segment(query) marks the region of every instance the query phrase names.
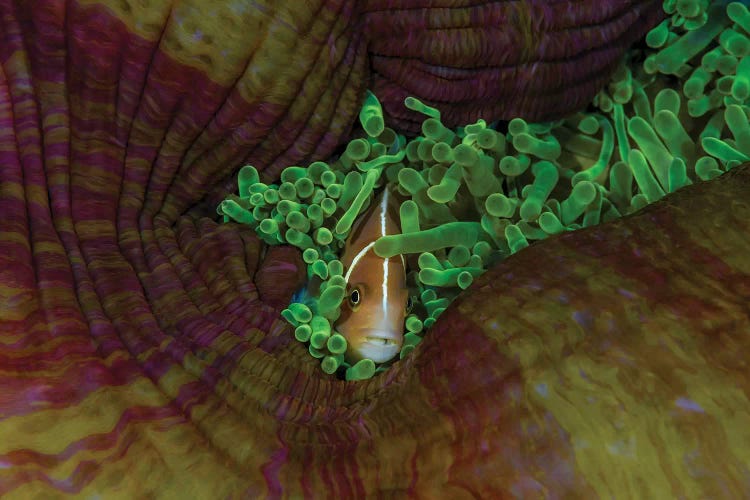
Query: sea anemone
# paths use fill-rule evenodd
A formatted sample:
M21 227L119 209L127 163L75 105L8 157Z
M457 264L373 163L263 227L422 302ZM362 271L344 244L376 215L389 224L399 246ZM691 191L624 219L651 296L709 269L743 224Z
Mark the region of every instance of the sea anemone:
M91 0L0 1L0 495L9 498L76 496L113 498L366 496L477 497L748 497L749 284L750 167L736 164L746 152L747 12L743 2L625 0L541 1L386 1L162 2ZM215 208L242 184L233 200L245 211L245 188L259 181L288 196L311 186L282 169L324 161L330 168L346 154L360 156L369 147L364 163L404 152L403 169L388 163L380 180L406 192L427 183L429 200L443 200L454 190L472 201L500 183L502 188L458 214L490 240L425 251L423 293L406 329L425 340L370 379L345 381L327 374L298 338L327 335L312 312L289 302L307 279L308 263L318 275L340 273L333 258L269 239L277 233L217 220ZM403 202L403 236L429 229L426 218L447 215L420 213L423 193ZM301 216L290 217L291 241L326 244L328 233L308 234ZM327 178L325 210L336 213L344 185L333 172ZM488 157L498 161L486 186L469 172ZM480 258L487 271L471 278L452 271ZM449 154L459 155L461 169L438 168ZM365 97L368 87L382 105L383 120ZM449 133L477 140L456 150ZM350 127L366 101L363 127ZM332 355L343 346L325 342Z
M414 308L404 323L405 340L401 358L411 352L455 298L492 265L539 240L626 216L685 186L713 178L750 159L750 129L747 104L750 93L750 46L747 8L739 2L665 4L669 17L648 33L644 43L628 51L609 84L596 95L588 109L553 122L531 123L519 118L489 126L482 120L451 130L441 122L441 111L409 96L403 106L422 114L421 135L407 139L386 126L379 100L369 90L359 115L362 137L353 139L331 163L316 161L306 168L295 166L281 171L281 184L265 185L251 165L240 170L240 194L224 201L218 209L225 219L248 224L269 244L289 243L303 250L309 276L323 280L320 296L293 303L281 313L296 329L295 334L330 375L341 367L346 380L368 378L384 369L365 359L353 367L344 361L341 338L334 332L345 287L339 255L355 218L365 211L377 188L390 184L406 199L401 206L401 234L381 237L375 244L374 252L382 257L413 256L409 281ZM334 335L333 351L326 343Z

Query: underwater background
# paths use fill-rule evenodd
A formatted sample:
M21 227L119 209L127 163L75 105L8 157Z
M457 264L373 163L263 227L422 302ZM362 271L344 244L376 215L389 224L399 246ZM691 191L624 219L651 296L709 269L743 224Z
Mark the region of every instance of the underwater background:
M740 498L750 496L750 374L750 257L750 12L745 1L376 1L265 2L0 0L0 496L11 498L74 496L116 498L341 496ZM336 378L341 353L317 348L304 325L333 308L306 310L292 302L312 274L330 281L341 274L332 242L341 218L352 222L370 192L389 183L402 194L402 234L380 246L381 253L412 253L415 308L408 319L402 357L383 370L370 366ZM326 195L310 202L317 187Z

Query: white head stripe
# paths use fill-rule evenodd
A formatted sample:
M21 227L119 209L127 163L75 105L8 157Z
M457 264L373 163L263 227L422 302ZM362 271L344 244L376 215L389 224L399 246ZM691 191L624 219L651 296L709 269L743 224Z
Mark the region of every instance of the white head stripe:
M355 267L358 262L364 255L368 251L374 246L375 242L373 241L361 249L356 255L353 259L351 264L348 269L346 273L345 278L346 283L349 283L350 276Z
M387 312L388 304L388 269L389 259L385 258L383 262L382 294L382 308L384 312ZM380 208L381 228L381 237L386 235L386 226L387 220L386 220L388 200L389 193L387 189L385 189Z
M382 308L385 313L388 309L388 269L389 260L387 257L383 262L383 269L382 292Z
M381 201L380 211L381 227L381 236L386 236L386 214L388 199L388 191L386 190Z

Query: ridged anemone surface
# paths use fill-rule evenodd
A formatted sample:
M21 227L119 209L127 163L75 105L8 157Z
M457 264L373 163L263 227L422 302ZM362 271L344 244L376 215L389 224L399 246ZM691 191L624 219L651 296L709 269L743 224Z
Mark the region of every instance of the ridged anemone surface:
M373 89L392 118L389 122L413 132L418 130L422 120L419 115L404 109L402 100L411 95L441 109L444 124L453 127L473 122L480 118L491 120L518 117L533 121L555 119L585 106L605 83L620 61L623 47L627 47L640 38L663 17L662 2L636 0L572 1L562 0L507 1L451 0L369 0L363 9L373 76Z
M323 490L340 497L395 493L453 497L472 494L482 497L552 495L747 496L747 388L749 268L743 253L749 244L748 169L740 167L710 183L686 187L633 217L551 239L517 254L483 276L435 325L431 341L382 376L358 384L324 376L278 314L305 276L299 253L288 248L265 249L252 231L206 218L204 208L227 194L239 165L252 162L272 180L284 166L327 156L347 136L365 90L371 84L406 131L414 119L396 111L405 92L446 108L447 124L520 115L536 120L572 110L588 101L625 49L660 17L658 2L410 2L261 2L0 0L0 493L14 499L68 494L122 497L310 496Z

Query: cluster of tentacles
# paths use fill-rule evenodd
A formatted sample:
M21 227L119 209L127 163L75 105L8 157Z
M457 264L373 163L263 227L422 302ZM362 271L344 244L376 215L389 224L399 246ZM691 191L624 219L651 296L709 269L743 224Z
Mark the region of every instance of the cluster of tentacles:
M750 268L747 260L750 170L741 166L711 182L687 187L628 218L551 239L517 253L478 279L433 325L433 338L387 372L363 383L332 380L320 372L279 314L304 277L304 264L295 248L265 249L253 231L205 217L234 188L237 168L251 162L270 181L286 166L328 156L347 136L366 89L372 87L397 125L408 132L417 121L399 110L406 93L443 107L447 125L520 115L531 120L554 117L587 103L614 70L626 48L662 18L661 1L376 2L326 1L301 9L296 1L256 3L0 0L0 494L20 498L68 493L114 497L175 496L187 492L196 497L311 495L323 489L341 497L390 492L450 496L546 495L747 496L748 383Z
M310 285L295 296L281 315L295 327L295 338L305 344L324 370L350 380L368 378L388 368L365 359L352 366L346 360L347 340L334 326L350 289L340 257L353 223L385 186L396 196L400 232L376 240L372 252L384 258L400 255L408 260L406 281L410 294L404 324L391 326L404 332L401 359L427 337L430 328L452 300L493 264L547 237L600 224L635 212L686 185L713 179L750 159L750 12L742 2L664 3L668 16L627 52L613 77L586 109L554 121L530 123L520 118L488 124L484 119L452 130L441 124L441 111L409 96L403 107L424 114L420 135L407 137L387 127L378 98L368 90L352 140L332 159L284 169L277 184L261 182L254 166L243 166L238 175L238 190L216 208L225 220L249 225L269 245L290 244L302 250ZM364 287L384 288L389 276L375 273Z

